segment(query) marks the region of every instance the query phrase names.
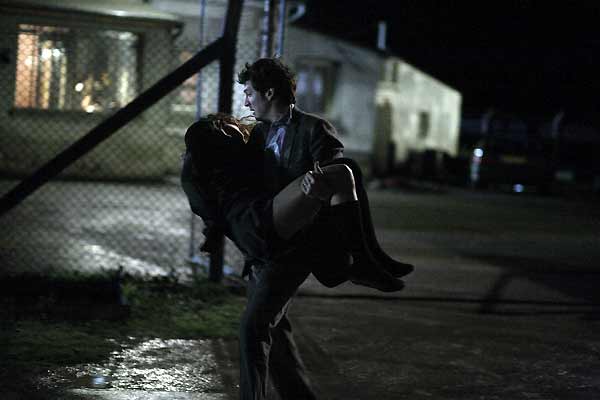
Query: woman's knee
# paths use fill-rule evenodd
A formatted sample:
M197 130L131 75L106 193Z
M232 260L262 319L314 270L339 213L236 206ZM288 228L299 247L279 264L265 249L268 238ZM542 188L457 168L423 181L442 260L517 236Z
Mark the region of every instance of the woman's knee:
M336 164L334 165L330 165L323 168L326 177L328 181L332 186L335 192L337 192L353 190L355 185L355 180L354 175L352 169L348 165L344 164Z
M323 169L328 182L331 186L333 190L333 194L329 204L334 205L356 200L358 199L355 182L354 175L351 168L344 164L336 164L327 166Z
M351 169L355 182L360 182L363 178L362 170L359 164L354 160L350 158L340 157L342 158L338 158L332 159L322 163L321 166L344 165Z

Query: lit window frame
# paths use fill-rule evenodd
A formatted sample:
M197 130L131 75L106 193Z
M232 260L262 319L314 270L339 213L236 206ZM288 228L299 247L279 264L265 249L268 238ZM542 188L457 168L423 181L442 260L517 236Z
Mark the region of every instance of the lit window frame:
M13 110L17 111L70 112L96 114L111 113L124 106L139 94L142 80L141 65L142 59L143 35L135 30L125 30L110 27L94 28L85 28L47 23L22 23L17 25L16 45L15 82L12 103ZM108 59L104 70L98 70L97 59L101 57L104 51L103 44L112 42L123 46L124 50L131 59L130 66L124 63L110 66ZM93 43L91 56L82 51L86 44ZM103 87L109 93L101 104L99 100ZM87 74L86 79L76 75Z

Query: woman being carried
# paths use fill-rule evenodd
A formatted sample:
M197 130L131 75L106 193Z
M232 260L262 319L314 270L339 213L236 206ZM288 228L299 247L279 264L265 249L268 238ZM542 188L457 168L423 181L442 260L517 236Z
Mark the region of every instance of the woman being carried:
M292 297L311 272L325 286L332 287L348 281L389 292L402 290L403 282L382 271L382 263L398 263L383 253L374 236L364 190L360 186L360 169L351 159L338 158L321 165L316 162L313 170L293 181L273 197L266 188L263 164L263 145L250 134L250 128L233 117L220 114L202 118L189 128L185 135L186 151L182 173L182 185L194 213L202 217L208 229L203 249L210 252L214 247L213 232L223 232L245 255L250 277L247 288L248 302L240 323L240 399L265 399L268 375L282 398L315 399L293 337L290 323L286 314ZM366 230L362 220L367 219Z
M372 229L368 206L358 201L356 175L361 175L360 168L353 160L346 158L335 159L322 166L315 162L315 169L296 179L272 198L268 194L264 180L262 147L254 142L250 134L250 127L231 116L216 114L200 119L186 131L186 161L184 168L193 169L182 182L193 212L200 216L208 227L207 241L202 249L211 252L213 233L222 232L236 244L251 265L267 265L280 261L285 257L306 257L316 264L312 271L320 282L329 287L335 286L347 280L383 291L398 291L404 286L399 279L390 279L388 274L377 275L383 263L395 261L377 257L377 251L382 252L373 235L367 236Z

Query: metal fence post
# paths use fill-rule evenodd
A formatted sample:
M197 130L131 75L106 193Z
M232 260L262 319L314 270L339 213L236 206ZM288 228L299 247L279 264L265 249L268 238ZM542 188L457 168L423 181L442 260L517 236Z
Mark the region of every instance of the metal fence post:
M195 233L196 227L196 216L190 209L190 236L188 254L188 258L192 263L196 263L196 237ZM195 116L196 120L200 118L202 113L202 71L200 70L197 75L196 90L196 112ZM204 35L206 19L205 20L206 0L200 0L200 13L199 34L198 38L200 45L200 51L204 46ZM193 266L194 275L195 274L197 267Z
M279 0L279 18L278 22L277 43L277 53L276 51L278 57L282 57L284 53L284 49L285 27L287 15L286 10L286 0Z
M264 0L264 14L262 23L261 36L261 43L260 56L264 58L271 56L272 44L273 40L272 40L274 28L274 0Z
M219 91L218 110L224 113L231 114L232 110L232 103L234 78L235 59L237 36L243 2L242 0L229 0L222 38L224 41L223 51L220 58L219 79ZM220 282L223 276L224 240L222 234L218 241L217 251L211 255L209 270L209 280L216 282Z

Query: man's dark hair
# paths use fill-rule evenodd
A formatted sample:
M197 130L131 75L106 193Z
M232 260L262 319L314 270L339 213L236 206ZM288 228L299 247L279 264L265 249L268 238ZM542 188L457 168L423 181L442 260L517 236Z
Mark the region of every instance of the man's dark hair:
M238 83L244 84L249 81L256 90L263 94L270 88L274 88L274 97L287 104L291 104L295 103L296 80L294 74L289 67L278 59L274 58L262 58L251 64L246 63L244 68L238 75Z

